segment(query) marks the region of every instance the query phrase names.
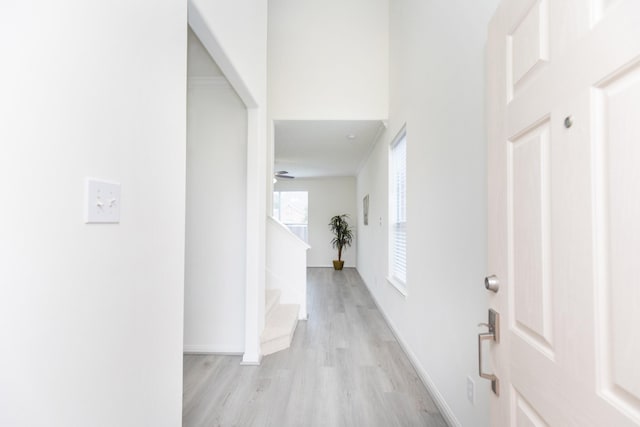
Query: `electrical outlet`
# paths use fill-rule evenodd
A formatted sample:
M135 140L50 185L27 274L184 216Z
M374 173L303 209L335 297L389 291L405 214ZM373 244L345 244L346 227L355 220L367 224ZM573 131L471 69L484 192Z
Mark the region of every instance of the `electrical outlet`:
M467 398L472 404L475 404L475 384L473 380L469 375L467 378L466 386L466 390Z

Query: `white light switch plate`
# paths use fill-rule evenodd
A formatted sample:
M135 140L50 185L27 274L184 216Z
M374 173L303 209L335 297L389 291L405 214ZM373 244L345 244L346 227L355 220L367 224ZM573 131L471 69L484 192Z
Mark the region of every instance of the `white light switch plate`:
M86 178L86 184L85 217L85 223L119 223L120 219L120 199L121 191L120 184L91 178Z

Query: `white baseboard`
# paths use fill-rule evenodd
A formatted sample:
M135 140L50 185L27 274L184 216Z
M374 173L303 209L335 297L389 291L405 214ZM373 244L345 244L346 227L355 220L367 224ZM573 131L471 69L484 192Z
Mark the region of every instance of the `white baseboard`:
M243 351L241 350L217 346L207 345L183 345L183 354L204 354L227 355L232 355L234 356L243 355Z
M375 304L386 322L389 326L393 334L403 350L407 355L411 363L418 374L421 380L433 398L436 405L440 411L446 423L451 427L461 427L460 423L431 378L423 367L416 356L409 348L398 333L395 326L382 308L371 289L364 281L365 285L369 291Z
M258 354L253 354L244 353L243 358L240 364L240 365L249 366L257 366L261 364L262 356L263 358L262 354L256 355Z

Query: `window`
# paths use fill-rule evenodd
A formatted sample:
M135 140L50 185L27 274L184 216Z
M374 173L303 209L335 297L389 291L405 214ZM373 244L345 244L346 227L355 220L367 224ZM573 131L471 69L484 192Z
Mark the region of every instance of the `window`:
M390 232L389 260L390 268L389 278L391 283L402 293L406 295L406 232L407 228L406 219L406 130L404 127L391 144L390 151L389 179L390 185Z
M273 196L273 217L284 224L295 234L301 239L308 243L308 193L305 191L274 191Z

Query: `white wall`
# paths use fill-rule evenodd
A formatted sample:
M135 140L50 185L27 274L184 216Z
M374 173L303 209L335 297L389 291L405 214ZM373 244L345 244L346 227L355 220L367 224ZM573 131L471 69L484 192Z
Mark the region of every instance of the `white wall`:
M283 224L269 216L267 223L267 243L266 272L267 276L266 285L267 289L276 289L280 291L279 304L295 304L299 305L298 319L307 320L307 265L306 261L309 245L294 234Z
M244 349L246 232L246 143L247 115L245 107L192 32L189 38L189 82L188 97L186 222L184 351L192 352L242 353Z
M266 106L267 28L267 0L189 0L190 7L198 12L197 22L193 22L190 15L190 23L194 28L195 33L199 36L208 49L221 49L221 52L214 52L213 58L238 92L245 103L249 108ZM207 35L213 37L217 46L210 45ZM250 102L246 97L250 97L255 102Z
M378 119L388 117L388 0L327 0L321 1L269 0L269 47L268 76L269 114L273 119Z
M309 226L308 235L310 248L307 252L307 266L312 267L332 267L332 261L337 258L337 251L331 247L332 234L328 226L329 221L333 215L347 213L352 218L348 221L354 227L354 240L352 246L343 251L343 258L346 267L355 267L356 254L358 250L358 232L360 225L356 219L356 181L354 177L334 177L327 178L280 180L275 184L275 191L308 191Z
M213 77L223 76L223 73L207 51L206 49L190 27L188 29L188 46L187 69L188 78L191 80L197 80L198 78L209 79ZM225 80L228 86L228 81Z
M444 2L425 2L421 0L394 0L390 5L390 105L389 128L382 137L365 167L358 176L357 193L359 199L366 193L370 194L370 226L361 228L358 255L358 269L426 380L432 384L451 421L467 426L488 426L489 383L477 376L476 324L487 319L487 297L482 281L486 273L486 215L484 106L484 48L488 20L499 1L475 2L456 0ZM408 297L404 297L386 281L387 267L387 165L388 145L406 121L407 125L408 173ZM466 400L466 378L469 374L476 383L477 402L473 405ZM382 217L382 227L376 220Z
M260 335L264 327L265 315L265 269L267 192L271 185L270 158L268 154L266 89L267 81L267 0L188 0L189 24L238 94L247 108L247 189L246 193L245 326L245 351L243 357L243 364L257 364L261 361L260 344Z
M0 94L0 192L2 196L0 220L0 426L58 426L81 425L106 426L175 426L181 424L185 194L186 76L186 3L175 0L154 4L138 0L116 0L108 2L19 0L0 3ZM113 180L122 184L120 224L84 225L84 178L90 176Z

